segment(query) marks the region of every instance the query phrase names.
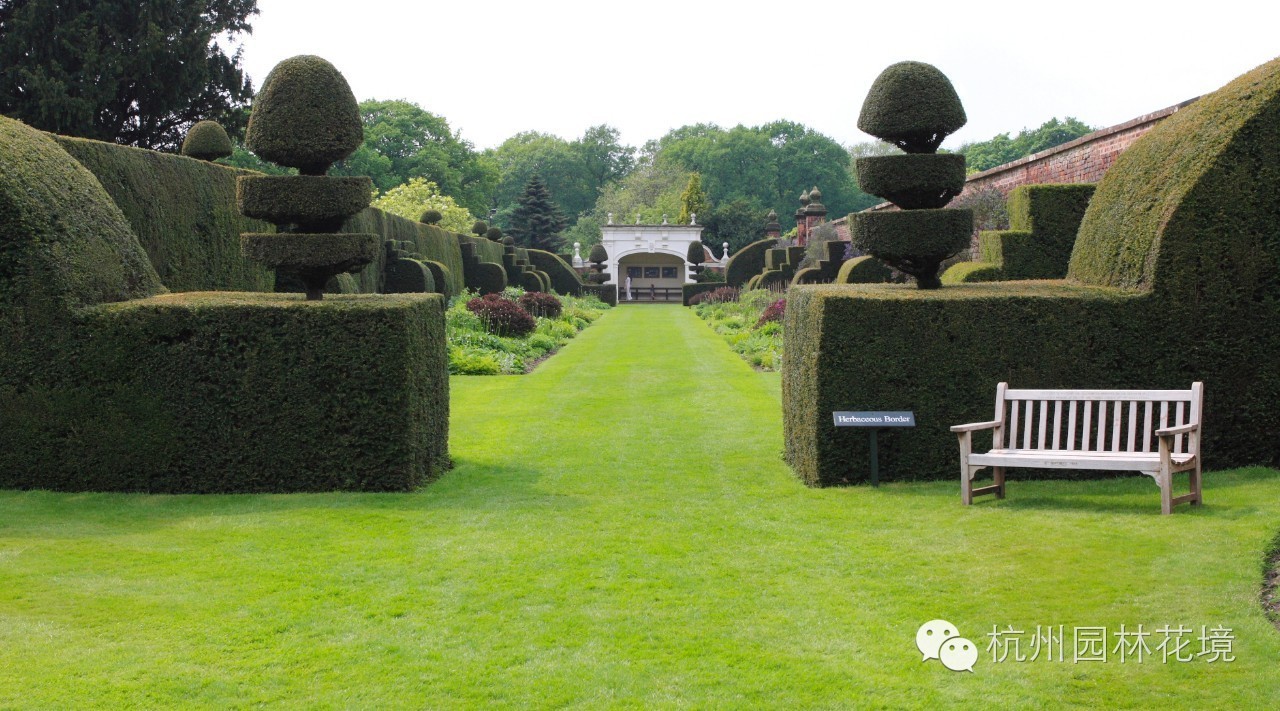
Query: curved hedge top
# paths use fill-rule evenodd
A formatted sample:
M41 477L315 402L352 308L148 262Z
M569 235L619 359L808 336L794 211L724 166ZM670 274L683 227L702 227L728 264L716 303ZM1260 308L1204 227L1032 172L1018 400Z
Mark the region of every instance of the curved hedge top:
M1280 289L1280 175L1280 62L1279 58L1257 68L1167 118L1121 155L1099 184L1082 221L1067 276L1079 282L1179 294L1191 299L1220 296L1195 287L1202 278L1217 276L1225 280L1222 288L1242 293L1269 293L1273 299Z
M929 64L911 60L890 65L877 77L864 100L857 124L859 129L878 138L894 143L908 153L933 153L944 137L965 125L967 118L961 102L950 81L940 70Z
M95 177L47 135L11 119L0 117L0 254L0 309L14 303L29 306L44 304L63 309L148 297L166 291L125 218Z
M223 127L215 121L206 120L195 123L185 136L181 149L182 155L202 160L210 161L229 156L233 154L233 147L230 139Z
M764 239L749 244L742 248L731 256L725 266L725 285L733 287L743 287L750 278L761 273L765 266L765 260L768 250L776 247L779 242L775 239Z
M282 60L268 75L253 105L246 134L246 147L265 160L297 169L304 175L323 175L331 164L348 156L360 146L363 140L363 127L357 101L345 78L332 64L318 56L301 55Z

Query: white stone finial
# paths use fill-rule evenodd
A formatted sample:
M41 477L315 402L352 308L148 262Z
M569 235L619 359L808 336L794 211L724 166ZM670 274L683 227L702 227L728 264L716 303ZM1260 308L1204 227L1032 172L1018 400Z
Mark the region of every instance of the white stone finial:
M691 213L691 218L690 225L696 225L696 213Z
M584 264L580 253L580 249L581 245L580 242L574 242L574 252L572 260L574 267L580 267Z
M722 262L726 262L729 258L729 243L724 241L723 246L723 251L721 259Z
M663 215L662 221L662 225L668 225L668 216L665 212Z
M614 224L613 216L613 212L609 212L608 214L607 212L607 224L611 225Z
M638 225L642 224L641 223L641 216L639 212L638 212L636 216L635 224Z

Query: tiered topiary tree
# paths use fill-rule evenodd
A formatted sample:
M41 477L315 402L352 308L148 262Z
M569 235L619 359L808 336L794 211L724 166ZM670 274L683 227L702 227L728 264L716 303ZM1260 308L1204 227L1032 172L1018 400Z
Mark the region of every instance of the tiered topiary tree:
M340 273L357 271L377 258L381 240L377 234L338 234L345 219L370 205L373 185L369 177L327 177L329 166L353 153L363 142L363 128L357 102L344 77L329 62L317 56L303 55L283 60L269 73L253 106L246 135L246 146L262 159L299 170L299 176L241 176L237 183L237 200L242 214L277 224L278 234L245 233L241 237L242 252L248 257L296 277L303 283L308 300L322 300L327 281Z
M969 245L973 220L972 210L941 209L965 187L965 164L964 155L935 153L944 138L967 123L966 114L952 84L936 67L920 62L901 62L887 67L872 84L858 120L858 128L904 150L905 154L859 158L855 164L861 190L888 199L903 210L851 214L852 244L915 279L920 289L940 288L939 264Z
M608 253L605 247L601 244L597 243L590 251L588 259L592 264L593 273L587 275L587 281L594 284L602 284L609 280L609 276L605 271L605 264L608 260Z
M206 161L213 161L233 154L233 147L230 139L223 127L215 121L205 120L193 125L185 137L181 147L181 154L193 158Z
M692 265L688 268L695 282L701 282L702 278L702 274L706 268L702 266L706 258L704 244L700 240L695 242L691 242L687 251L686 260Z

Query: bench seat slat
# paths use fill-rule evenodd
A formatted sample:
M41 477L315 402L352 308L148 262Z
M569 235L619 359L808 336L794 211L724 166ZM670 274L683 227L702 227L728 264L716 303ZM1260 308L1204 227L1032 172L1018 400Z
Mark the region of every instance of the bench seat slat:
M1033 468L1068 468L1106 470L1153 471L1159 468L1159 454L1129 453L1100 453L1075 450L991 450L990 452L971 454L968 461L972 465ZM1174 468L1193 464L1194 455L1174 455L1172 459Z
M1150 400L1159 402L1164 401L1188 401L1191 396L1191 390L1104 390L1016 389L1009 388L1006 392L1006 399L1055 400L1102 400L1113 401L1118 400L1127 401L1132 400L1143 401Z

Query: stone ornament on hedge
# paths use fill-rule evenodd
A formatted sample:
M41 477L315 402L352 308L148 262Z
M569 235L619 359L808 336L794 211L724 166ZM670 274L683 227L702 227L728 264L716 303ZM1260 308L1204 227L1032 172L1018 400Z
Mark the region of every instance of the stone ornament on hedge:
M367 207L372 200L372 180L367 177L327 177L331 164L352 154L363 142L363 128L356 99L344 77L329 62L317 56L303 55L281 61L268 76L253 106L246 135L246 147L263 159L299 170L297 176L241 176L237 183L237 201L242 214L276 224L278 233L246 233L241 236L242 253L247 257L296 276L303 283L308 300L321 300L328 281L342 272L356 272L377 258L380 240L377 234L339 234L343 221Z
M966 123L966 116L959 98L947 77L930 64L909 61L897 63L885 69L871 86L858 120L858 128L902 149L905 154L862 158L855 161L859 184L863 191L885 198L902 210L851 214L850 227L853 245L900 271L914 277L920 289L935 289L941 286L938 270L943 261L968 246L972 229L972 211L941 209L965 187L965 158L961 155L936 155L936 151L943 139Z

